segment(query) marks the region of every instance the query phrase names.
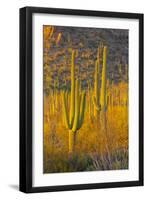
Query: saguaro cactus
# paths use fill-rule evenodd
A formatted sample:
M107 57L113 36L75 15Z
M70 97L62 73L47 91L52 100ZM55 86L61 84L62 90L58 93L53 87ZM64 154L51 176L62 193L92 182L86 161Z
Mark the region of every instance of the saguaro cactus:
M93 101L95 109L95 110L99 111L101 110L105 111L107 107L107 80L106 65L107 59L106 61L107 57L107 48L105 45L103 48L103 60L102 67L101 84L101 88L100 85L100 56L101 48L98 48L98 55L95 65L95 72L94 81L95 79L94 86L94 92Z
M69 153L73 153L75 148L76 139L77 131L78 130L80 129L83 123L84 118L86 94L85 95L85 91L79 92L79 82L78 78L75 82L75 66L74 62L75 58L75 51L72 51L72 55L71 70L71 85L70 104L70 115L68 112L67 101L66 94L65 90L62 94L63 105L63 109L65 121L66 128L69 130Z
M107 68L106 70L107 64L107 48L108 47L104 46L103 51L103 60L102 73L101 88L100 99L101 111L101 115L100 120L101 118L100 122L101 120L101 127L102 131L106 133L107 131L107 122L106 118L107 102Z
M100 74L99 70L100 66L100 63L99 56L97 60L96 61L95 66L95 70L94 81L95 79L94 86L94 93L93 97L94 109L95 107L94 111L94 115L96 115L99 110L100 112Z
M95 113L94 113L96 118L99 119L100 119L101 124L102 130L105 130L106 128L106 112L105 112L107 108L108 99L107 98L107 78L106 65L107 59L106 61L107 55L107 47L105 46L103 47L99 47L98 50L98 56L95 65L95 75L94 80L95 78L94 87L94 93L93 100ZM102 66L101 83L101 88L100 85L100 65L102 61ZM102 56L102 60L101 58ZM99 117L100 115L100 118Z
M102 74L101 87L100 100L101 110L105 111L107 107L107 90L106 92L107 84L106 86L107 80L107 74L106 70L107 56L107 48L108 47L104 46L103 51L103 59Z

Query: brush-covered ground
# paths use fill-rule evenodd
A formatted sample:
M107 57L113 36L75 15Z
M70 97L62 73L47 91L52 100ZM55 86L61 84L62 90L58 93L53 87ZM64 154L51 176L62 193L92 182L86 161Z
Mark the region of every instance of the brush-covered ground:
M81 128L77 133L75 151L73 155L69 155L68 150L68 130L65 128L62 111L62 101L59 93L57 99L58 108L54 110L54 114L50 114L51 96L44 96L44 173L74 172L81 171L108 170L128 169L128 107L126 104L118 105L114 103L113 105L109 105L106 114L105 129L102 128L101 120L93 116L93 111L91 106L92 115L89 114L89 110L87 108L85 114L84 122ZM88 106L89 100L87 94L86 99L86 109ZM126 87L126 85L123 86Z

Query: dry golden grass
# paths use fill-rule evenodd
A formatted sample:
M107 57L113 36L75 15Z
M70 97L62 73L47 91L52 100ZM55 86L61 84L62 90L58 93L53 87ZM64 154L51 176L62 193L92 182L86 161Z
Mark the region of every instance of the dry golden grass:
M120 149L127 151L128 149L128 103L126 102L128 91L127 87L128 87L126 83L122 83L112 87L110 92L114 93L113 103L108 102L108 108L105 115L106 120L104 129L102 126L101 114L97 119L93 115L93 104L91 104L92 112L90 117L88 108L85 114L84 122L81 129L77 132L77 136L75 152L76 155L108 155L114 152L116 152ZM68 130L65 128L64 123L62 109L62 102L60 92L57 93L55 98L52 97L52 95L46 96L44 98L44 172L54 172L54 169L48 169L49 166L48 160L55 162L55 157L57 158L56 163L64 157L65 158L69 159L68 154ZM118 95L118 91L122 91L120 97ZM67 167L66 169L62 169L59 171L68 171ZM86 103L87 101L86 107L88 107L88 94ZM53 106L53 102L54 100L54 110L50 108ZM64 160L61 167L64 168ZM120 102L118 105L118 97Z

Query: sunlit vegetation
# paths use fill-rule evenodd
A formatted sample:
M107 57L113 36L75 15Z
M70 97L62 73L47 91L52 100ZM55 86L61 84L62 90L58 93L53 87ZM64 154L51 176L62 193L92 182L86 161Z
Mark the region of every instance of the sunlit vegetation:
M114 68L110 61L111 46L106 40L102 39L96 43L98 48L90 48L88 42L82 38L82 36L78 41L76 33L75 37L62 27L61 30L56 27L50 26L43 26L44 50L44 110L44 173L65 172L103 170L128 169L128 65L126 59L122 60L116 59L119 60ZM92 32L96 32L95 28ZM95 42L94 37L92 42Z

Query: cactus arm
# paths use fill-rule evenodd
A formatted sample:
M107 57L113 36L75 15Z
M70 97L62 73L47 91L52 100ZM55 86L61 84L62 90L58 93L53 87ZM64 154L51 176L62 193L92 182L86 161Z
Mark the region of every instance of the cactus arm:
M70 129L69 122L68 114L67 107L66 97L65 90L62 94L63 108L64 116L66 128Z
M68 91L65 92L65 96L67 111L69 107L68 100Z
M71 100L70 105L70 125L72 126L74 120L75 106L75 66L74 62L75 58L75 51L72 51L72 59L71 63L72 61L71 66L71 98L70 102Z
M78 126L78 129L80 129L83 123L85 111L86 98L86 94L85 91L83 91L81 96L80 109L80 114Z
M80 108L80 104L79 99L80 101L79 92L79 82L80 81L76 80L76 84L75 95L75 114L72 130L73 132L77 132L76 131L78 127L79 115Z
M95 86L94 84L95 88L95 93L96 101L98 104L99 98L99 76L98 78L99 74L99 71L98 73L99 70L98 71L99 66L99 64L97 60L96 59L95 68Z
M91 103L90 90L90 81L88 79L87 83L88 87L88 107L87 105L89 114L90 118L91 116Z

